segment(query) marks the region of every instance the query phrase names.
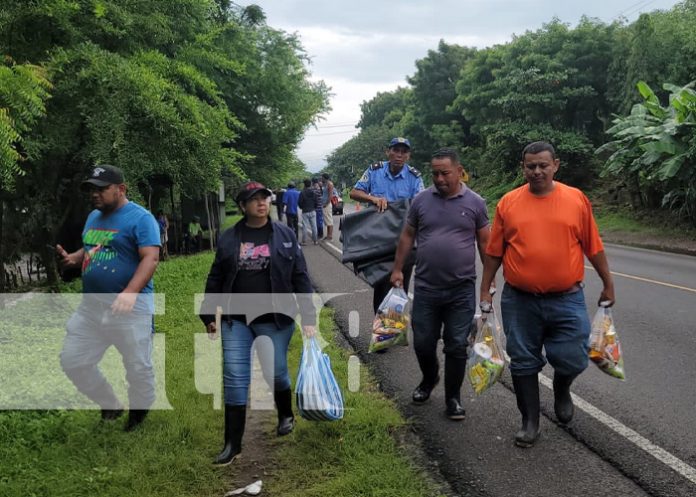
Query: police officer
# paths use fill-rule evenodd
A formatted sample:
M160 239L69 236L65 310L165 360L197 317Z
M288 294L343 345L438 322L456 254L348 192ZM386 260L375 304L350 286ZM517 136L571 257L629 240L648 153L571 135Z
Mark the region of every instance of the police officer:
M413 199L424 187L421 173L407 163L410 157L411 146L408 139L401 137L395 137L389 143L387 151L387 161L380 161L370 166L354 186L349 195L351 199L362 202L374 204L379 212L385 212L388 203L404 199ZM388 275L384 280L379 281L373 285L374 290L373 305L375 312L390 289L391 285ZM413 262L404 264L404 288L408 288L410 278L413 266Z

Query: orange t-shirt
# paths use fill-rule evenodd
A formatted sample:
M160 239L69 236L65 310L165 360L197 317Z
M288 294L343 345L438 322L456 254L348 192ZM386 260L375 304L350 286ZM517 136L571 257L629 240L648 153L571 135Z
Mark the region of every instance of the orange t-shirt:
M538 293L565 291L584 278L584 255L592 256L604 250L592 212L591 204L585 195L579 190L556 181L554 190L545 197L536 197L529 190L528 185L524 185L504 195L497 206L486 254L503 259L504 278L510 285L529 292Z

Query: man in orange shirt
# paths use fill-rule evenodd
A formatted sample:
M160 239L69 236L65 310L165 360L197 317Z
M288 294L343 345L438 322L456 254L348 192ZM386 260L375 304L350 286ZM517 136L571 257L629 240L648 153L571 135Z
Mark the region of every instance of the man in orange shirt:
M519 409L522 415L522 429L515 434L515 443L523 448L533 446L539 434L539 390L538 375L548 360L554 369L554 406L557 419L563 424L571 421L574 411L570 390L571 382L587 367L590 324L583 293L584 255L589 260L604 284L599 301L614 304L614 285L589 200L581 191L553 180L560 163L552 146L545 142L535 142L526 146L522 154L522 170L527 184L504 195L497 206L490 240L486 250L480 293L481 311L490 312L492 300L489 289L501 264L506 282L501 299L502 318L507 338L507 351L511 359L510 367Z

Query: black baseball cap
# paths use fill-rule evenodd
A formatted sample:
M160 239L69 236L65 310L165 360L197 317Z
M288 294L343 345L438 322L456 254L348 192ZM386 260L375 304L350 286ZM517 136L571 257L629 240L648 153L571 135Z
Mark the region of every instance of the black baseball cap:
M125 182L123 173L121 169L115 166L109 165L96 165L92 170L89 178L85 180L81 183L81 189L84 190L88 189L91 184L98 187L105 187L114 184L122 184Z
M235 200L238 204L247 200L257 193L260 192L264 192L267 196L271 196L272 192L262 184L258 182L254 181L249 181L242 186L236 196Z

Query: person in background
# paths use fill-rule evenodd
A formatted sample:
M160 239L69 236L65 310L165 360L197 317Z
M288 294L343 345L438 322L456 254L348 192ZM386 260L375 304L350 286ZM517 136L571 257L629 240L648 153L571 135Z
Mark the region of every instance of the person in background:
M159 210L157 216L157 222L159 227L161 248L160 251L160 259L165 261L168 256L168 237L169 223L167 215L165 214L163 210Z
M284 202L284 198L285 189L281 188L277 188L275 193L276 197L276 209L278 220L279 222L283 222Z
M323 220L327 228L326 239L328 240L332 240L333 230L333 213L331 200L334 194L334 185L328 173L323 173L322 178L324 185L322 196Z
M283 199L285 210L287 225L292 228L297 238L299 234L298 229L298 203L300 192L297 190L294 182L289 182Z
M202 228L200 224L200 218L197 216L193 216L191 221L188 226L187 232L189 240L190 245L190 249L193 253L200 251L202 244L202 238L203 232Z
M302 243L303 245L307 243L308 231L311 235L312 242L316 245L318 243L318 239L316 221L316 208L317 198L316 191L312 186L311 179L304 179L304 187L301 193L298 202L299 209L302 211Z
M322 203L323 191L323 186L321 180L318 178L312 178L312 187L314 188L316 197L315 204L317 231L317 236L319 240L323 238L324 234L323 209Z
M235 199L244 216L236 225L223 233L206 282L203 309L206 305L205 300L213 298L213 294L265 294L295 294L302 320L304 337L315 335L315 314L311 297L313 292L304 257L293 231L284 224L270 220L270 191L260 183L252 181L242 186ZM244 315L225 315L218 331L214 315L201 314L201 318L211 336L219 332L222 336L225 410L224 419L224 447L214 461L215 465L228 465L241 453L247 410L247 400L251 375L251 357L252 345L257 338L264 337L272 342L272 353L259 353L264 376L273 389L278 418L276 430L278 437L293 432L295 422L292 407L292 394L287 362L288 347L296 326L292 317L271 308L251 321Z
M585 256L601 278L603 286L599 301L611 306L615 301L613 281L589 200L581 191L553 179L561 164L552 145L546 142L534 142L526 146L522 153L521 169L527 183L504 195L497 205L491 236L486 250L480 292L481 310L490 311L492 299L489 288L502 263L505 283L501 298L503 327L507 338L507 351L511 360L510 367L518 408L522 416L522 426L515 436L515 444L521 447L533 446L539 435L540 400L538 375L548 360L554 368L553 384L555 413L561 425L569 423L573 418L574 410L570 389L572 382L588 366L588 344L591 326L587 312L583 288Z

